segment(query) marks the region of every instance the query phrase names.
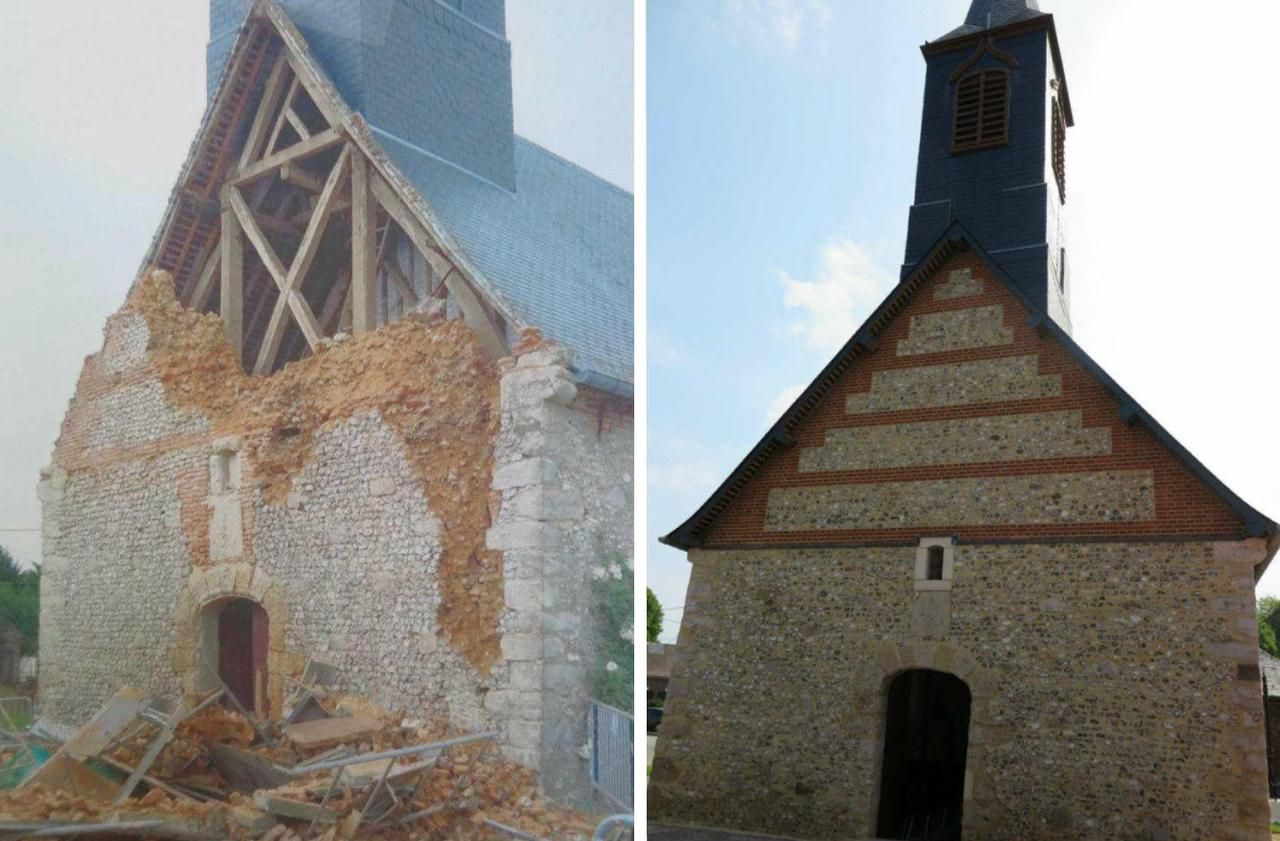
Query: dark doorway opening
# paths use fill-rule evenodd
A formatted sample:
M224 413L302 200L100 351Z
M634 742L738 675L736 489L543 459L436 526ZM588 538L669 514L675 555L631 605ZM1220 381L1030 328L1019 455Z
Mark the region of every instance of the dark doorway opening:
M895 677L889 687L877 831L878 838L941 841L956 841L960 838L971 697L966 683L951 675L931 670L909 670Z
M259 717L267 715L267 680L268 618L263 606L246 599L232 599L222 604L217 616L217 668L219 676L239 703Z

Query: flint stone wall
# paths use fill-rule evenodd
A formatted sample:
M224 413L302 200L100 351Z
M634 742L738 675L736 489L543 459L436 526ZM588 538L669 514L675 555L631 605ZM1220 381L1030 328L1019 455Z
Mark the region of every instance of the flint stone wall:
M196 689L197 616L204 605L229 596L252 598L265 606L271 626L268 699L274 712L283 706L283 674L299 674L308 656L337 665L342 688L418 716L445 715L467 730L497 729L506 754L540 771L550 795L586 803L585 714L598 640L597 613L589 582L610 556L631 563L631 405L601 406L599 398L573 387L563 352L549 348L507 362L501 385L503 415L495 451L489 546L503 551L507 609L502 619L501 662L481 675L437 631L441 529L398 436L373 410L321 428L284 504L267 504L256 482L248 445L237 436L215 440L203 416L171 408L147 356L149 336L144 318L126 308L108 320L103 350L87 360L51 464L42 475L45 573L42 582L39 712L56 724L79 726L122 684L173 698ZM237 488L213 488L220 453L231 451Z
M1082 428L1082 413L1078 410L1020 414L832 429L825 431L825 446L803 449L800 456L798 469L801 473L876 469L1102 455L1111 453L1111 432L1107 427Z
M966 478L770 489L765 531L805 531L862 528L888 528L908 523L918 527L942 527L956 523L1000 525L1151 521L1156 514L1151 470L1136 470L1001 477Z
M985 841L1269 838L1261 687L1257 672L1252 566L1266 553L1260 541L1230 543L957 545L947 625L921 633L912 619L913 602L940 594L913 592L914 547L881 548L691 551L692 574L649 792L650 815L657 819L811 838L873 838L887 691L890 677L908 668L931 668L961 676L973 694L963 837Z
M878 371L873 374L871 391L849 395L847 399L847 413L858 414L993 402L997 400L1026 400L1060 396L1061 392L1061 378L1053 375L1039 375L1037 356L1018 356L986 360Z

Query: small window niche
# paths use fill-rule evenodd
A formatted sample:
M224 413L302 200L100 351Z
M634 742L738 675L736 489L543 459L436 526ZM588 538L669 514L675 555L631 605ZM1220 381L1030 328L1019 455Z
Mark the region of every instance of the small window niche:
M942 590L950 590L954 565L954 539L950 537L943 538L921 538L917 552L915 568L915 589L919 591Z
M227 443L220 442L213 447L210 462L211 494L218 495L239 492L241 475L239 457L237 447Z

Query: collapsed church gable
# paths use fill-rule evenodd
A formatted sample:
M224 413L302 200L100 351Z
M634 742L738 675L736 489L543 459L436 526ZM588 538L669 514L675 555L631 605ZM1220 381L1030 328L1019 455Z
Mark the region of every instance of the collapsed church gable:
M407 175L383 149L378 128L345 103L283 4L260 0L248 6L148 259L123 308L108 320L101 351L87 358L41 486L44 539L40 712L53 723L79 724L122 683L174 699L224 682L247 709L278 718L287 687L311 658L335 667L338 687L420 716L442 716L471 731L497 730L506 755L538 771L548 794L582 803L590 791L582 747L602 628L592 581L631 561L632 437L629 365L602 332L630 335L615 315L630 302L630 197L576 167L563 190L544 183L507 189ZM550 324L527 317L557 236L575 241L559 293L574 299L571 315ZM541 224L539 245L513 223L559 194L612 209L597 226L564 212ZM586 299L577 294L593 260L601 268Z

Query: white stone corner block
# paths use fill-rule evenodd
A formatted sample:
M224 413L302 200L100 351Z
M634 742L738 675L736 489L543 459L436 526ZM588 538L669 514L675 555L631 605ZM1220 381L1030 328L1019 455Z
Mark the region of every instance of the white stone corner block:
M494 489L503 490L551 482L557 479L558 471L554 462L545 458L529 458L501 466L494 471L492 484Z
M549 347L526 353L518 358L517 366L521 368L558 366L562 367L568 365L568 355L564 348L557 347Z
M486 547L495 550L530 549L552 549L560 546L562 535L559 528L544 522L532 520L519 520L511 522L501 523L490 528L486 535Z

